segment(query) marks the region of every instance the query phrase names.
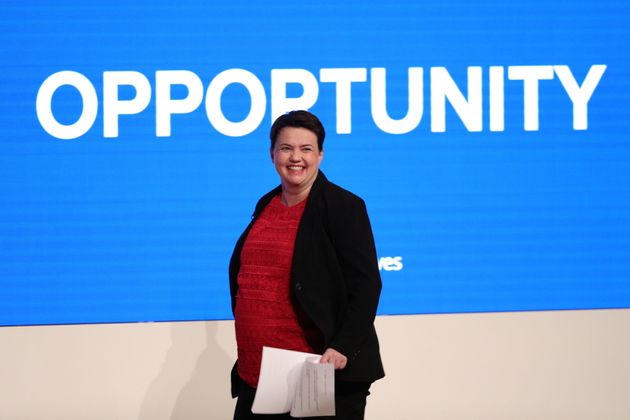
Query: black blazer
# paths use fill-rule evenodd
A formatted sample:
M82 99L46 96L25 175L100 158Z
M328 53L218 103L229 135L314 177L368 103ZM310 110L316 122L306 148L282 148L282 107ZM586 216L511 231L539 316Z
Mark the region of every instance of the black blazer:
M381 289L381 282L372 231L365 204L361 198L328 181L320 170L310 191L296 236L291 274L291 285L292 297L299 316L303 315L319 330L321 341L315 345L315 350L321 353L327 348L333 348L346 356L349 361L344 369L335 371L337 380L372 382L384 376L374 321ZM256 206L252 220L237 242L229 266L230 287L233 313L236 305L237 277L240 267L240 255L246 238L252 226L264 208L282 189L278 186L260 199ZM239 379L235 366L232 372L232 394L238 394Z

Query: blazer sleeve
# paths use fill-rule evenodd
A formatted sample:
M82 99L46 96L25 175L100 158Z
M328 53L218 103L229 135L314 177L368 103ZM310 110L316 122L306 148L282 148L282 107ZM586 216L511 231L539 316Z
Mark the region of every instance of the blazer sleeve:
M375 244L370 222L364 201L355 195L347 195L333 213L329 215L330 233L344 279L347 292L345 306L345 312L342 318L340 327L328 345L352 359L358 355L364 342L374 331L374 322L382 285L378 267Z

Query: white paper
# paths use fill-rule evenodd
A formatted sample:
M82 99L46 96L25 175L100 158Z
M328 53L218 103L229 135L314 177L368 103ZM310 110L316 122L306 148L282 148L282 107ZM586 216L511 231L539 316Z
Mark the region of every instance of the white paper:
M256 414L271 414L290 413L302 417L334 414L334 368L332 364L319 364L320 355L268 347L263 347L261 367L258 385L251 411ZM299 410L307 408L314 414L294 414L292 410L296 396L299 392L299 398L296 404Z
M294 417L335 416L334 391L334 366L330 363L319 364L319 358L307 358L303 366L301 379L297 386L290 415Z

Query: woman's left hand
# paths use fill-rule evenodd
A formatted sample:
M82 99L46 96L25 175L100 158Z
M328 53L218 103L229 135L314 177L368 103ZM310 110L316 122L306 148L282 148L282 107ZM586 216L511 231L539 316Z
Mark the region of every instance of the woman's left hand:
M347 362L347 357L332 348L327 348L320 360L320 363L332 363L335 369L345 369Z

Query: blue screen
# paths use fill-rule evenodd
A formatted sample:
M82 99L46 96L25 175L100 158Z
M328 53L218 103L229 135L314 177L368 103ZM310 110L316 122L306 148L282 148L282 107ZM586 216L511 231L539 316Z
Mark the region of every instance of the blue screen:
M630 118L626 101L630 96L630 5L612 0L561 2L538 1L332 2L121 2L96 0L91 2L7 2L2 5L0 40L0 325L14 325L231 319L227 266L235 241L248 223L257 199L280 182L269 159L268 132L274 117L294 108L307 108L319 116L327 130L322 169L330 179L366 200L376 241L383 286L378 314L401 314L611 308L630 307Z

